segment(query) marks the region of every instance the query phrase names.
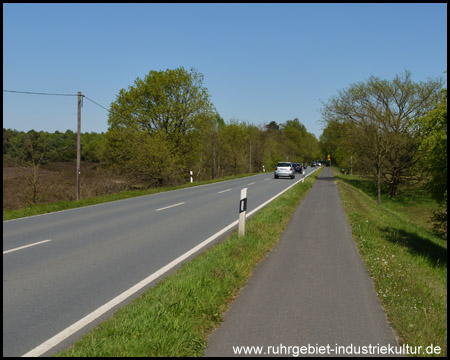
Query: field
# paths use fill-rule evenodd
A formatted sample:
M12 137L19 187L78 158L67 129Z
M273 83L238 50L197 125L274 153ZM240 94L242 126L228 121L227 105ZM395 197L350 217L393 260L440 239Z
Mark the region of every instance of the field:
M231 175L204 180L196 178L191 184L187 175L184 183L156 187L150 187L143 183L133 182L112 174L96 163L81 163L81 195L80 200L76 200L76 163L52 163L38 168L18 166L4 161L3 174L3 221L92 205L163 192L250 176L257 173L244 173L237 175Z
M30 205L54 203L61 201L68 201L76 199L76 162L61 162L59 163L50 163L46 165L42 165L37 169L36 176L32 166L27 167L4 163L3 168L3 210L14 210L30 206ZM123 179L113 176L97 164L91 163L81 162L81 170L80 193L81 198L88 198L115 193L124 190L129 189L130 185Z

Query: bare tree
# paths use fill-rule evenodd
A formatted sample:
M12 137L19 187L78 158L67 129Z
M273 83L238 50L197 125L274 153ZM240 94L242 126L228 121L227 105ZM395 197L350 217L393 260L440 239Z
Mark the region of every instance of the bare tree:
M439 98L443 80L430 80L424 83L413 83L410 72L406 71L403 75L397 75L392 81L384 80L371 76L368 81L351 85L349 89L338 92L338 96L331 99L325 106L322 112L325 123L333 121L353 124L355 130L353 135L348 138L355 152L359 154L361 159L367 161L367 169L373 173L377 182L377 198L379 205L381 202L381 185L382 179L387 179L390 184L390 196L396 195L398 185L413 167L415 160L414 154L417 146L415 129L412 125L414 119L424 116L431 110Z
M48 146L47 140L41 137L38 133L34 131L30 131L24 139L25 157L25 161L31 164L32 172L28 179L31 191L31 203L35 205L40 197L39 190L39 186L40 180L38 171L40 166L43 161L46 154L47 144Z

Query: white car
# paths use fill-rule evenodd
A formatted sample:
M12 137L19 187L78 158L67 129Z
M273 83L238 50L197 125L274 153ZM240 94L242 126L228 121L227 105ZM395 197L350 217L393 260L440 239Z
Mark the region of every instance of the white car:
M276 167L274 173L274 178L276 179L280 177L289 177L292 179L296 178L295 177L295 171L293 166L292 163L288 162L279 162Z

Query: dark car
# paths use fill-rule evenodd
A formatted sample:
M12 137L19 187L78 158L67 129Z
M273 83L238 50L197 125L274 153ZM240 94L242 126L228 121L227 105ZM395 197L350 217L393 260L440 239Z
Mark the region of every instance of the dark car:
M292 164L294 168L295 172L302 173L302 167L300 163L292 163Z

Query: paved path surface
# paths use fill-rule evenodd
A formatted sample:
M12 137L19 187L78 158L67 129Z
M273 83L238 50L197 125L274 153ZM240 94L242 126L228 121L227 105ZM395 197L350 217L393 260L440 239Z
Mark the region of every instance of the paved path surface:
M300 351L311 351L299 356L315 355L322 350L321 356L338 355L336 351L352 345L357 352L359 345L362 352L376 352L383 346L399 346L383 311L365 266L358 253L329 168L325 168L314 185L295 212L276 247L256 269L252 277L226 313L222 324L209 338L205 356L236 356L232 346L262 346L252 351L261 351L260 355L280 355L291 356Z

